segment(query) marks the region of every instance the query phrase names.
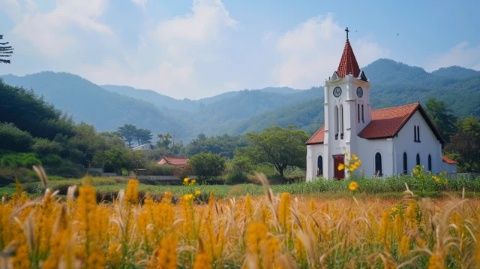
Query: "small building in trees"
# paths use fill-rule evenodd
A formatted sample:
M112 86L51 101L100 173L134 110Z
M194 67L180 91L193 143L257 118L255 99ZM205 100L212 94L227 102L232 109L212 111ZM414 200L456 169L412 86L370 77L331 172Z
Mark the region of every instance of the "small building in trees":
M369 177L374 176L378 177L405 174L409 174L416 165L421 165L428 171L435 173L444 171L450 173L456 173L456 166L455 162L443 156L442 149L444 142L438 131L420 103L414 103L379 109L372 109L370 101L370 83L365 74L359 67L348 38L348 29L346 29L347 37L343 52L338 68L329 79L325 80L324 91L324 126L320 127L307 141L306 176L307 182L319 177L343 179L349 171L342 168L349 160L353 154L357 155L363 163L356 172Z
M157 164L162 165L168 165L176 167L185 167L188 163L188 159L187 157L179 156L165 156L158 161Z

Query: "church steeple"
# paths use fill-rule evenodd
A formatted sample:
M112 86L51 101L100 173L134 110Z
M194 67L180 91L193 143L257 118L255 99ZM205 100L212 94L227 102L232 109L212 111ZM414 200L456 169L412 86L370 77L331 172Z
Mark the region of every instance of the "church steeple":
M348 34L349 32L348 27L345 29L346 33L346 41L343 52L337 71L337 75L340 77L344 77L349 74L353 75L354 77L358 77L360 74L360 69L359 67L351 46L349 41Z

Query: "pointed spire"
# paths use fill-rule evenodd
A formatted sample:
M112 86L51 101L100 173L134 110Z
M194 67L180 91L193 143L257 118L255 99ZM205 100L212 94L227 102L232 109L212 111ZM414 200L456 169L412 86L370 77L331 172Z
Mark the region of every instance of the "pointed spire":
M354 77L358 77L360 73L360 70L351 46L349 40L349 31L348 26L345 30L346 34L346 41L342 56L338 67L337 72L340 77L344 77L349 74L353 75Z

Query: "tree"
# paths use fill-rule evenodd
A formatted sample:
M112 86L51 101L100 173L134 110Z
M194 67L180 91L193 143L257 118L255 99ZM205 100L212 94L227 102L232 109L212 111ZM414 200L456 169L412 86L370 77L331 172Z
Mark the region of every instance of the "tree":
M426 110L432 120L438 129L443 138L448 142L450 138L457 130L456 121L457 123L457 118L451 111L443 101L440 101L434 98L430 98L426 104Z
M445 150L449 153L458 161L459 171L468 172L480 172L480 121L477 117L469 116L462 120L459 125L459 130L456 134L451 137L451 142L446 146Z
M13 47L9 45L9 42L0 42L0 62L3 63L9 63L12 61L9 59L13 53ZM3 39L3 35L0 35L0 40Z
M5 149L3 150L22 151L29 151L33 143L33 138L28 132L18 129L14 124L10 123L4 123L0 122L0 150Z
M150 130L144 129L137 129L135 133L135 135L138 145L146 144L151 142L152 136L152 134Z
M246 146L247 142L244 136L231 136L226 134L221 136L207 137L203 134L199 134L191 143L187 145L186 150L189 155L194 155L203 152L209 152L213 153L218 154L226 158L232 158L234 154L235 149Z
M247 134L250 144L244 151L247 156L255 162L260 163L269 163L273 165L281 177L284 177L284 171L289 166L305 167L305 163L306 149L305 142L308 138L307 134L302 130L291 127L284 128L278 127L273 127L264 130L260 133L251 133Z
M131 124L126 124L118 128L117 132L127 143L130 148L132 147L132 143L135 139L136 138L137 130L136 126L135 126Z
M204 152L206 153L202 153L192 156L189 160L189 164L192 168L194 174L204 181L209 178L218 176L222 174L225 168L225 160L220 156L216 154L210 153Z

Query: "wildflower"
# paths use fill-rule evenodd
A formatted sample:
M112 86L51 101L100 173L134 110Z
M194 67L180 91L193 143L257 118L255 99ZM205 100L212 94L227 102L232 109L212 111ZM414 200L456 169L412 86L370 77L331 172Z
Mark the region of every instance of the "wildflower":
M183 185L188 186L190 182L190 178L187 177L183 179Z
M193 194L186 194L182 196L183 201L188 202L193 200L194 196Z
M280 201L278 207L278 216L280 224L284 229L288 229L288 223L290 219L290 212L291 196L288 192L283 192L280 197Z
M340 163L337 168L340 172L341 171L345 169L345 165L342 163Z
M198 188L196 191L195 189L194 196L197 197L201 195L201 192Z
M131 178L128 182L126 191L125 198L127 203L134 204L138 202L138 186L139 184L138 180L132 179Z
M204 252L197 254L194 264L193 269L208 269L212 268L211 264L211 260L209 256L205 253Z
M349 183L348 188L349 190L353 192L357 190L359 186L359 184L355 181L353 181Z
M173 269L177 268L177 241L175 237L171 236L167 236L161 241L160 246L156 249L153 257L150 263L148 268L158 268Z

